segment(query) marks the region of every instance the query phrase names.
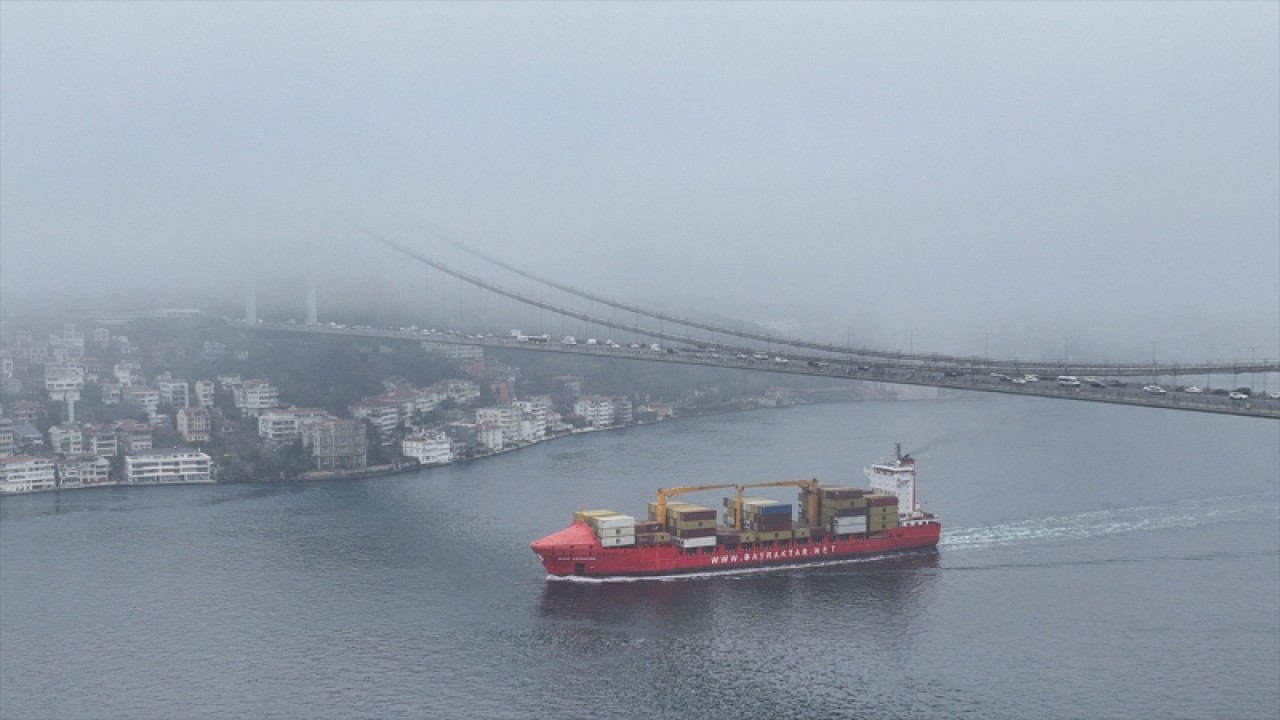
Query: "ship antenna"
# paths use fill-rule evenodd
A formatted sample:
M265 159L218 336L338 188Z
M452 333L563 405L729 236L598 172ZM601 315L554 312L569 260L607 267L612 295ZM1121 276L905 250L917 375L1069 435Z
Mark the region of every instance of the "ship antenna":
M902 459L901 447L901 443L895 443L895 457L898 461Z

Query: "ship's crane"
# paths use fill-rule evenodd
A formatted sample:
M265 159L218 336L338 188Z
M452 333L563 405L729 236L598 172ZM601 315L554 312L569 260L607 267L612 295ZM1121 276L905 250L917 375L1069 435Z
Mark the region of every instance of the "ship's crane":
M815 523L818 512L817 508L818 498L818 482L815 478L810 480L791 480L746 484L737 486L737 499L734 522L734 530L742 531L743 499L743 488L775 487L792 486L805 488L809 491L806 500L806 518L809 523Z
M696 486L686 486L669 489L658 489L657 493L656 506L657 520L665 523L666 515L665 511L668 498L681 494L706 490L733 488L739 488L739 499L741 496L741 487L735 484L729 483L727 484L716 484Z
M733 528L740 531L742 527L742 510L743 492L745 488L794 486L808 489L806 516L811 524L817 516L818 482L815 478L810 480L792 480L745 484L717 484L694 486L687 486L657 490L656 507L657 520L665 521L667 500L683 493L720 489L735 488L737 501Z

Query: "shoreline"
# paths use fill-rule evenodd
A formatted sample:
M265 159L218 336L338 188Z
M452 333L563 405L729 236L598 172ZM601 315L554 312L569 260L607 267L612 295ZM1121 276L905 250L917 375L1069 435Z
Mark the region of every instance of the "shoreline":
M381 477L401 475L459 464L479 461L522 450L560 439L657 425L679 420L758 411L785 409L801 405L842 403L793 403L789 405L767 407L735 408L688 414L657 421L644 422L605 428L594 428L549 436L542 440L473 457L460 459L441 464L404 466L384 465L347 472L309 471L326 473L319 475L304 475L291 479L271 481L259 480L244 482L222 482L216 481L149 483L110 483L85 486L48 488L19 492L1 492L0 498L119 488L175 486L267 486L290 485Z

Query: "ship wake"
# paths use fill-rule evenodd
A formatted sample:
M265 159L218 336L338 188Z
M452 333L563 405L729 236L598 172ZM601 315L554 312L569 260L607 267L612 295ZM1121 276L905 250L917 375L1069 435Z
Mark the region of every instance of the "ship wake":
M1030 542L1088 539L1128 533L1180 528L1189 528L1226 523L1273 521L1280 520L1280 494L1259 494L1187 500L1169 504L1117 508L1038 518L981 526L944 529L938 548L949 551L976 549Z

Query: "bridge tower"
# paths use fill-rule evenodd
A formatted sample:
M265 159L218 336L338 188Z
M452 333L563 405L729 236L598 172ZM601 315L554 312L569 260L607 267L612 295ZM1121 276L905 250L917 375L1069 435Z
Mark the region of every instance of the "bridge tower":
M256 287L253 281L246 282L245 307L245 322L249 324L257 324L256 305Z
M317 282L314 271L308 273L306 289L306 305L307 309L306 322L309 326L318 324L317 293Z

